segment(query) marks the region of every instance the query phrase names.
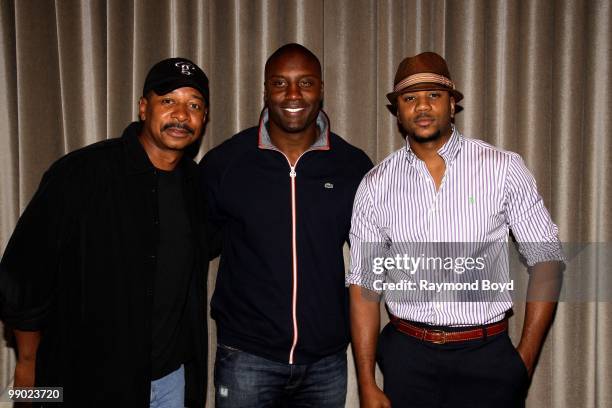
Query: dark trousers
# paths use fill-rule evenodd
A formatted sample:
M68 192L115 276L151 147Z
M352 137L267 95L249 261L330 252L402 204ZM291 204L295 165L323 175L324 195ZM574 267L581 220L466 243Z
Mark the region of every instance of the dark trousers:
M392 324L387 324L379 338L377 359L384 377L384 391L391 401L393 408L519 408L525 406L525 399L529 381L527 371L521 358L506 333L480 340L442 344L427 343L397 331Z

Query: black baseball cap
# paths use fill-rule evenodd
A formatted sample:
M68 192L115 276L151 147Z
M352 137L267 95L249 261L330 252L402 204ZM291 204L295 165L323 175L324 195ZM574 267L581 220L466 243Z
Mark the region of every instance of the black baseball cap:
M207 77L201 68L191 61L185 58L169 58L156 63L150 70L146 77L143 89L143 96L146 96L148 92L152 90L158 95L164 95L178 88L185 87L191 87L198 90L203 96L207 105L209 102L209 86Z

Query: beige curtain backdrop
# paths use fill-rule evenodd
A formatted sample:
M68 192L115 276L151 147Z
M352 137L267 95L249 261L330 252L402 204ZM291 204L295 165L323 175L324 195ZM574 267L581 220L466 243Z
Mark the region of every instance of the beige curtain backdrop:
M21 211L30 199L45 169L61 155L90 143L119 135L128 122L136 119L136 105L148 67L162 58L183 55L202 65L211 80L211 119L202 145L201 154L243 128L256 124L262 105L264 63L268 55L285 42L301 42L319 55L324 68L325 104L334 131L367 152L376 163L403 144L393 118L385 107L385 95L391 88L396 67L403 57L431 49L445 56L459 89L465 94L464 112L458 115L457 125L465 134L520 153L535 176L541 192L564 241L612 243L612 190L610 116L612 73L612 6L610 0L281 0L0 0L0 249L4 249ZM528 407L612 407L612 309L609 302L586 301L561 303L529 393ZM14 350L3 345L0 349L0 386L6 386L12 377ZM347 407L358 407L354 369L350 366ZM512 338L519 339L524 304L518 303L512 321ZM596 285L609 271L608 265L588 277ZM215 332L211 321L211 363L214 356ZM217 263L213 263L209 281L213 288ZM213 400L209 383L209 403Z

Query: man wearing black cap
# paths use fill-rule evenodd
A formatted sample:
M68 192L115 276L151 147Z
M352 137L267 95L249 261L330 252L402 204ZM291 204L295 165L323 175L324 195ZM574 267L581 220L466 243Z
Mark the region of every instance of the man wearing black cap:
M534 180L519 155L464 136L453 126L453 118L460 108L457 103L464 97L455 87L444 59L436 53L428 52L404 59L397 70L393 92L387 95L406 141L406 147L390 155L365 176L356 195L351 226L351 268L346 280L351 292L351 325L362 407L521 407L545 334L551 323L559 288L562 253L556 228L537 191ZM515 349L508 336L507 320L512 304L507 248L510 229L531 271L525 318L520 345ZM379 295L383 295L391 321L379 335ZM376 359L384 375L384 394L373 380Z
M203 212L204 204L199 189L197 165L183 152L203 135L208 107L208 81L203 71L194 63L184 58L172 58L156 63L147 76L139 103L139 121L128 125L121 138L106 140L75 151L61 158L45 173L38 190L21 217L0 263L0 305L3 322L14 329L18 351L14 386L63 387L64 406L85 407L203 407L206 390L206 276L208 264Z

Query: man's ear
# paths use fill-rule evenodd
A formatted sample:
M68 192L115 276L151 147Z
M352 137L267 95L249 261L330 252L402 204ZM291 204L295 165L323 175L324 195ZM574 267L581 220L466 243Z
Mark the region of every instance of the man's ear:
M148 104L148 100L144 96L139 99L138 105L139 107L139 118L141 121L145 121L146 117L146 109Z
M455 101L454 97L451 96L450 99L450 115L451 119L453 119L455 114Z
M264 85L263 100L265 106L267 106L267 101L269 97L269 93L267 87L266 81L264 81Z

